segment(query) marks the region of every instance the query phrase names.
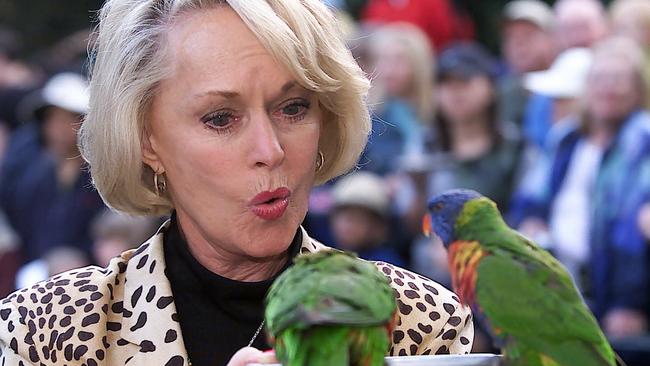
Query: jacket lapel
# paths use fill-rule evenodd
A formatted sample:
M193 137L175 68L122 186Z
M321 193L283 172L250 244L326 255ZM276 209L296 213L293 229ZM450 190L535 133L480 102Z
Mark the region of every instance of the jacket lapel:
M124 308L121 332L122 342L128 342L138 350L128 362L134 365L146 364L165 365L189 365L169 281L165 274L165 265L163 245L163 235L169 224L167 221L153 237L133 252L124 276L123 308Z
M190 365L184 344L172 294L171 286L165 274L165 265L163 245L163 235L169 225L168 220L158 231L155 235L137 249L123 256L130 256L123 277L123 303L114 306L123 306L123 315L119 343L122 343L119 351L130 353L125 363L133 365L150 364L171 366ZM306 231L301 227L302 233L301 254L319 251L327 248L309 237Z
M327 247L319 242L311 238L307 233L305 229L301 225L300 229L302 233L302 242L300 252L300 254L312 253L320 251L326 249L332 249Z

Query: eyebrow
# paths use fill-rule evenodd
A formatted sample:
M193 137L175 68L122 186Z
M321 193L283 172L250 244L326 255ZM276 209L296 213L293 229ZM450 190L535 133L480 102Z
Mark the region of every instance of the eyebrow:
M240 96L239 92L234 91L222 90L209 90L207 91L198 93L194 95L194 98L201 98L207 96L211 96L213 95L220 96L226 99L234 99ZM285 93L289 91L297 85L298 85L294 79L285 83L281 88L281 93Z

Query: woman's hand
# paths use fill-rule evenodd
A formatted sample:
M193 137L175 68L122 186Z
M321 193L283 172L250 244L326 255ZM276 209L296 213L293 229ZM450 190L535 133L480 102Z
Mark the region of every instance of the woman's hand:
M235 353L227 365L228 366L245 366L249 364L266 364L277 363L274 352L272 350L264 352L252 347L244 347Z

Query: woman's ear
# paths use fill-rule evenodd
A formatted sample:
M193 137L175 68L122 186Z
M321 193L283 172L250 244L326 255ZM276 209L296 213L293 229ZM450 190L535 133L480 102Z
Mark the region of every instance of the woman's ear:
M142 157L143 162L151 168L155 174L161 174L165 172L164 166L163 166L157 153L157 144L154 135L150 133L150 129L147 127L145 127L142 134L140 141Z

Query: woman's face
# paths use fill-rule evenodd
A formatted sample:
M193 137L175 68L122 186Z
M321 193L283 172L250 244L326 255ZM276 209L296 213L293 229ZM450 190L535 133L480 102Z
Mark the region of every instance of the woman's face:
M375 68L374 72L378 80L383 86L388 96L408 98L412 94L413 80L413 75L412 64L404 45L393 41L387 42L375 53Z
M635 18L633 14L631 17L626 17L614 23L613 27L615 33L621 36L630 38L636 41L640 45L645 48L650 47L650 26L639 16Z
M476 118L486 113L489 106L493 98L493 88L491 82L488 77L480 75L465 78L450 76L445 78L439 83L437 91L438 101L438 105L442 114L451 122L463 122L473 118Z
M155 94L148 116L148 138L143 144L143 159L155 171L164 171L167 181L167 188L188 241L199 240L209 244L212 255L257 258L266 258L280 254L286 250L306 212L309 192L313 184L322 116L316 94L301 87L287 70L275 61L233 10L225 6L185 14L171 26L168 36L168 55L172 68L172 76L161 82Z
M635 80L635 73L629 62L616 57L610 58L602 58L594 63L588 78L587 93L587 109L590 116L596 121L602 123L618 123L636 108L639 104L641 97L639 93L638 81Z
M77 149L77 131L81 123L81 119L80 115L55 106L51 106L46 109L43 114L43 135L46 143L49 149L64 158L68 159L74 157L78 154Z

